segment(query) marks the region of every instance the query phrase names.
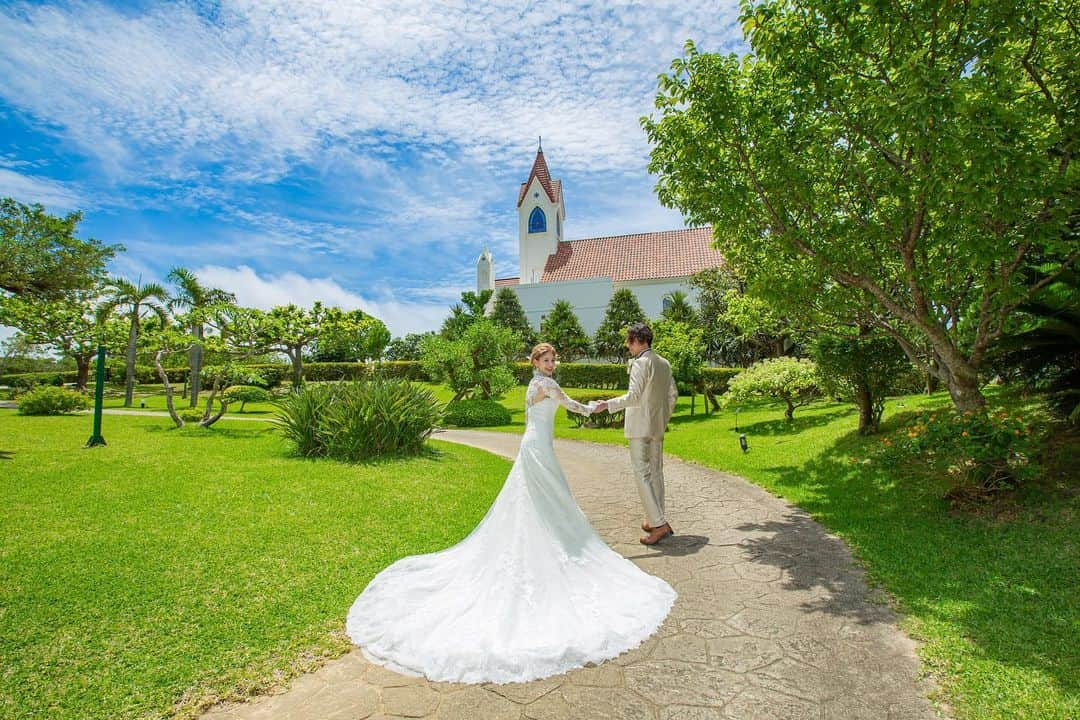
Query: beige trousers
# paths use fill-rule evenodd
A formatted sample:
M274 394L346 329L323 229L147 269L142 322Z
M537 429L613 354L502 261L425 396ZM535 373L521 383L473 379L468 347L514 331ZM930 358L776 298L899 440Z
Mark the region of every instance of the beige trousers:
M665 512L665 496L663 472L663 436L652 438L629 438L629 447L632 465L641 501L645 511L646 520L651 527L660 527L666 523Z

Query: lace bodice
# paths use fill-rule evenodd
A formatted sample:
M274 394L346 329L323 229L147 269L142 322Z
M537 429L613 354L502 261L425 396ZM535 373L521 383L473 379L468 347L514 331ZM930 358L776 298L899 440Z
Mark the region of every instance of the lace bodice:
M534 370L534 375L528 387L526 394L526 409L530 408L538 402L548 398L553 399L559 404L574 412L589 415L593 411L590 406L577 402L568 396L554 379Z

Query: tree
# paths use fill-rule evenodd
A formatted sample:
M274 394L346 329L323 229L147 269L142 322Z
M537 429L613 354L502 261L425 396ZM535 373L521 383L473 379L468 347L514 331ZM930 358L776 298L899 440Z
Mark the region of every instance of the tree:
M522 340L520 356L527 357L531 349L537 343L536 334L527 319L516 292L507 286L499 289L496 295L491 317L492 321L517 333Z
M391 338L389 331L383 322L359 309L344 311L337 308L329 308L327 314L323 329L315 343L312 358L315 362L362 362L381 357Z
M423 333L410 333L401 338L393 338L387 346L385 355L387 360L394 361L412 361L419 360L421 355L421 346L424 339L435 334L431 332Z
M520 338L511 330L496 324L488 319L480 319L468 326L460 338L451 340L439 335L429 336L423 341L421 362L424 368L434 380L448 385L455 393L451 403L478 393L482 399L498 398L515 385L512 363L519 348Z
M647 318L636 297L630 289L624 287L614 292L606 308L604 318L594 338L597 356L608 358L614 361L625 361L630 357L625 345L626 329L632 324L645 322Z
M166 305L169 300L168 293L162 285L155 283L145 284L134 284L122 278L111 278L107 284L105 299L98 305L97 314L100 322L104 323L110 315L116 312L126 319L128 324L128 339L125 360L125 398L124 407L132 406L135 381L136 352L142 324L147 315L156 316L163 325L167 325L169 320Z
M83 215L77 211L62 218L47 214L41 204L26 205L7 197L0 199L0 291L18 295L34 295L56 299L62 293L90 289L103 278L105 263L123 248L118 245L105 245L94 239L80 240L74 235Z
M485 308L492 295L492 290L484 290L477 293L469 291L461 293L461 302L451 307L451 314L443 323L440 333L446 338L451 340L461 338L466 328L474 322L485 317Z
M324 329L324 322L327 317L327 309L317 300L311 309L305 309L292 304L277 306L264 313L249 313L244 316L244 321L257 325L246 333L257 338L262 351L281 352L287 356L292 366L292 386L299 387L303 382L303 356L305 351L315 343Z
M859 408L859 435L875 434L880 426L886 397L906 392L905 381L910 381L913 368L896 341L884 333L866 328L840 327L821 332L811 344L811 350L823 388L828 392L852 399Z
M697 292L699 322L704 334L707 359L725 366L748 366L754 360L749 358L750 352L746 344L742 339L742 333L726 318L728 291L738 290L742 287L737 277L727 268L709 268L696 274L689 279L689 283Z
M0 297L0 324L15 327L26 341L35 345L45 345L76 362L76 385L81 390L86 390L90 366L101 338L94 302L98 293L83 291L67 291L62 300L48 301L32 295Z
M662 312L662 317L667 320L683 323L694 323L697 319L697 314L684 291L677 290L669 293L664 296L665 306Z
M705 362L705 348L704 331L700 326L686 322L664 319L653 324L654 337L653 348L660 355L669 361L674 379L691 393L691 416L695 412L696 392L701 384Z
M1074 70L1080 47L1076 25L1057 3L963 3L919 2L902 9L887 3L852 4L841 0L768 0L744 2L742 20L753 54L743 59L699 52L692 44L658 85L658 117L642 120L653 147L649 170L659 175L658 194L663 203L681 209L692 223L717 227L717 246L747 281L751 291L783 307L809 306L838 318L853 306L899 343L912 362L943 380L960 411L983 409L979 373L1012 312L1054 278L1028 279L1018 271L1031 256L1069 267L1080 257L1075 238L1080 182L1075 156L1080 139L1078 74Z
M167 276L176 288L176 292L170 299L168 305L170 310L182 309L187 312L186 321L195 340L192 344L188 354L189 368L189 377L190 407L197 407L201 388L201 374L204 357L203 352L203 343L205 327L205 313L215 306L236 303L236 296L232 293L202 285L192 271L182 267L174 267Z
M572 361L583 356L588 352L589 340L582 327L568 300L557 300L549 313L541 322L540 339L553 345L561 357L567 361Z
M785 420L792 423L794 410L817 399L821 394L816 366L811 360L785 357L762 360L730 379L728 391L724 396L725 405L755 398L771 398L783 401L786 405Z

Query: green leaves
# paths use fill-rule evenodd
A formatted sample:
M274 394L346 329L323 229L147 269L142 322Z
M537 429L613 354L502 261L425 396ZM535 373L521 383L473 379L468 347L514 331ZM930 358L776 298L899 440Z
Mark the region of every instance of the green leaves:
M500 397L516 383L511 364L519 352L521 339L514 332L487 319L479 319L466 326L460 339L451 340L439 335L428 336L423 342L421 362L425 370L434 381L444 383L455 391L455 400L476 394L485 399Z
M614 360L628 360L629 354L625 346L626 330L633 323L646 322L647 318L636 297L630 289L622 288L613 293L605 311L605 316L595 336L595 347L597 355Z
M365 381L310 385L278 401L280 416L275 422L300 455L307 457L329 457L353 462L385 457L417 454L441 418L441 406L431 392L406 381L373 379Z
M557 300L541 324L540 339L553 345L561 359L570 362L586 354L589 347L589 340L582 327L568 300Z
M786 405L785 417L789 422L793 420L794 408L810 403L821 395L819 378L815 364L809 360L784 357L760 361L737 375L730 380L728 390L723 399L726 405L758 398L770 398L783 401Z

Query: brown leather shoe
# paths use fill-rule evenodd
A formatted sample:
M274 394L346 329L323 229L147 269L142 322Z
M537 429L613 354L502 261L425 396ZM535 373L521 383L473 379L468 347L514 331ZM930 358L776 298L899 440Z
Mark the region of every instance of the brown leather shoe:
M657 528L652 529L649 535L639 539L642 545L651 546L656 544L660 541L669 536L674 535L674 531L666 522L664 525Z

